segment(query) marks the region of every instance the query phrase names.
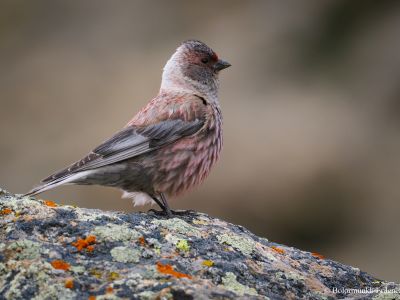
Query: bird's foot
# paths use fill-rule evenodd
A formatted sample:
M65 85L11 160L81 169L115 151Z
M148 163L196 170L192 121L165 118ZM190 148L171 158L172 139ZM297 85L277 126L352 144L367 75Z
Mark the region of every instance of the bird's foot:
M173 216L172 212L170 211L163 210L149 209L149 211L148 212L153 214L157 216L161 216L169 218L172 218Z
M162 210L150 209L148 212L152 213L158 216L167 216L165 217L171 218L175 216L182 216L194 213L196 211L190 210L171 210L165 211L167 210Z
M171 210L172 214L175 215L181 216L188 215L195 213L195 211L193 210Z

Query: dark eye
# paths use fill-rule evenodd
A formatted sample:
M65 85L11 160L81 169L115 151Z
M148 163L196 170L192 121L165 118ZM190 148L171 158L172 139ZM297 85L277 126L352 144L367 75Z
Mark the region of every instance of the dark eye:
M201 61L202 63L207 64L209 61L209 59L207 58L202 58Z

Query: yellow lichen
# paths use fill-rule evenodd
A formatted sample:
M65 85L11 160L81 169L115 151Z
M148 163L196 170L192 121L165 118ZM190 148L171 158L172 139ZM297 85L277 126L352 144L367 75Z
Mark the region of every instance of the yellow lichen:
M108 281L112 281L116 280L120 278L120 274L116 272L112 272L114 271L110 272L107 276Z
M176 245L176 248L182 251L186 252L190 251L190 246L186 240L179 240Z
M211 260L204 260L202 263L203 266L212 267L214 264L215 263Z

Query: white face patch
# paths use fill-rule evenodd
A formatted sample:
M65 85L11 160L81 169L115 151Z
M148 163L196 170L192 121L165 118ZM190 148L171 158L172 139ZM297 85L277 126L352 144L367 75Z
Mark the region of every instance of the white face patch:
M151 205L155 204L154 200L146 193L142 192L129 192L123 191L122 199L123 198L132 198L134 206L142 206L147 204L151 204Z
M180 57L183 50L180 46L167 62L163 69L162 80L161 85L161 89L167 90L170 89L174 89L179 88L180 85L182 85L182 82L179 82L183 77L179 63L179 57Z

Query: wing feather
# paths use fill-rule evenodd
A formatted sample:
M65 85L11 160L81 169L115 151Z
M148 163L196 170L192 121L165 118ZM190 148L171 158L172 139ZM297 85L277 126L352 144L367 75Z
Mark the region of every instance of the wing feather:
M141 155L148 152L153 151L182 138L193 134L200 130L204 124L204 120L196 119L192 121L185 121L178 118L173 120L168 120L146 126L130 126L122 130L96 148L84 158L68 167L50 176L42 181L44 183L51 182L78 172L94 169L108 165Z

